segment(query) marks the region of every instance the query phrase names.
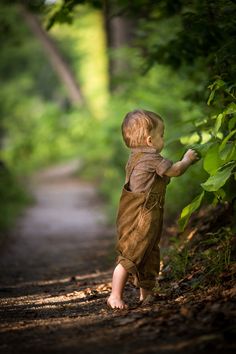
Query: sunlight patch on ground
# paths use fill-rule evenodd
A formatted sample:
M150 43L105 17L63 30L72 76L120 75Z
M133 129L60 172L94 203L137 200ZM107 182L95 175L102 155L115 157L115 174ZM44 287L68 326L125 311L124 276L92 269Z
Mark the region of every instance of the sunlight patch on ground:
M14 289L31 286L38 286L53 285L61 283L66 283L71 282L71 277L64 277L66 278L56 279L47 280L39 281L23 282L7 287L10 289ZM111 270L102 272L98 271L93 273L88 273L81 275L77 275L74 277L74 281L79 281L87 279L94 279L101 276L108 276L109 279L111 276Z
M63 323L63 326L70 327L74 327L74 326L79 324L79 326L87 325L97 323L102 321L104 317L99 317L97 313L96 315L92 316L94 317L89 316L89 319L86 318L87 316L82 317L78 315L79 316L67 317L63 317L63 316L55 318L50 317L45 319L25 320L17 321L13 323L9 324L3 328L0 328L0 333L2 333L10 331L17 331L29 329L40 328L46 328L51 329L54 327L61 326Z

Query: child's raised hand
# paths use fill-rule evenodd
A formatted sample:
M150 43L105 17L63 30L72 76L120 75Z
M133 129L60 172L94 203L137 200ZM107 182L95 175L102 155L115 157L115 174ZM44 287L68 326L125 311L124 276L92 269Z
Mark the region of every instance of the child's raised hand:
M185 158L191 161L191 163L193 163L198 160L199 160L199 159L198 155L196 151L192 149L188 149L186 153L184 154L183 159Z

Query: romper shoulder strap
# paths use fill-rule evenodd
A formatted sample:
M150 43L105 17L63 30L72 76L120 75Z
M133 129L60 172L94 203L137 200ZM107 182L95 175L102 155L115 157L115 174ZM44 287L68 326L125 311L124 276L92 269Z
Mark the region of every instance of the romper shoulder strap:
M128 163L126 165L126 178L125 183L128 183L130 179L131 173L132 175L133 170L137 163L140 158L143 154L142 152L137 152L139 153L136 153L133 157L129 159Z

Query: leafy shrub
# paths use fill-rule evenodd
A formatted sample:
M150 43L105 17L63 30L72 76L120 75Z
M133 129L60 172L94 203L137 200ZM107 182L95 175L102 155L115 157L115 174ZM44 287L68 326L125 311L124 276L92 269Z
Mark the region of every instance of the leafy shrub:
M199 208L207 194L213 195L211 201L214 205L220 202L234 202L236 192L234 187L236 176L235 177L236 160L236 143L234 138L236 133L236 102L235 91L236 85L229 86L222 79L218 79L209 87L211 91L208 101L208 105L213 105L214 111L209 116L201 122L196 122L196 128L199 139L199 144L191 146L202 155L203 161L203 169L207 172L208 176L207 180L200 184L202 189L199 195L195 197L193 201L183 209L179 221L180 228L183 230L186 226L190 216L193 212ZM208 136L207 142L202 143L204 134Z

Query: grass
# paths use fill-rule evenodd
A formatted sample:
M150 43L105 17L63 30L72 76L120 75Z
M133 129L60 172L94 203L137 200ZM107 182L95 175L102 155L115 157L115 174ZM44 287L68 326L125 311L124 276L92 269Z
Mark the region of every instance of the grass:
M235 250L233 233L230 227L221 227L215 232L210 232L198 235L199 241L195 242L192 246L185 241L183 241L172 236L169 248L164 252L162 257L165 264L163 268L167 270L166 274L168 279L178 281L186 277L190 279L189 284L193 289L210 284L213 285L219 285L222 280L222 276L229 271L231 266L235 260Z

